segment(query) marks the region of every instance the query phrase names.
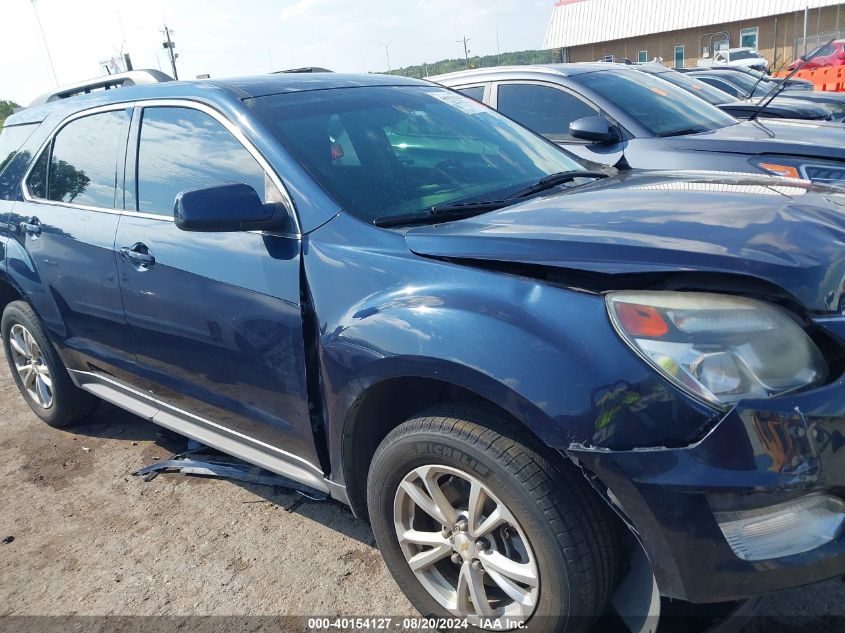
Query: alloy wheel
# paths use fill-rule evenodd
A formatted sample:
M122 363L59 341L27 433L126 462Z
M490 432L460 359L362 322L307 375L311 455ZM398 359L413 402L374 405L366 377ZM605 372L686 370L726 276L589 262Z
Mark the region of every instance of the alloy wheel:
M537 564L529 542L512 513L485 484L469 474L447 466L425 465L414 469L403 478L396 492L394 502L394 524L401 549L412 571L429 594L450 613L467 619L473 625L496 630L514 629L534 613L539 595L540 581Z
M34 402L45 409L49 409L53 404L54 399L52 379L45 359L39 346L30 332L22 324L14 324L11 329L9 335L9 341L15 367L24 387Z

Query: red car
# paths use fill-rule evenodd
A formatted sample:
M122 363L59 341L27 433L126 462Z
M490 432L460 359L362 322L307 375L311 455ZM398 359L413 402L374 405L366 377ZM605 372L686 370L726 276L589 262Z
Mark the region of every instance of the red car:
M820 46L813 49L803 56L790 64L788 68L790 71L797 67L804 59L816 54L811 60L804 65L804 69L811 69L828 66L835 66L845 64L845 40L838 40L829 44Z

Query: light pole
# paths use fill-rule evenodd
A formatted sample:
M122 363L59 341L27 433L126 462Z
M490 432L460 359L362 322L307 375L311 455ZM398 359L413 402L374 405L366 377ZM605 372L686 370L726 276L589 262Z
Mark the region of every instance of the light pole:
M59 85L52 58L47 41L36 5L36 0L31 0L39 30L42 38L49 64L56 86L58 87Z

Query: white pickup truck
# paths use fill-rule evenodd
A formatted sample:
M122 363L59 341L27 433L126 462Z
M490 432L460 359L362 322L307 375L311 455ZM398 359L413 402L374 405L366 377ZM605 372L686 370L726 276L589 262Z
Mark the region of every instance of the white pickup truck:
M746 47L717 50L712 58L702 58L698 60L697 65L701 67L720 66L743 66L750 67L765 72L768 70L768 61L754 48Z

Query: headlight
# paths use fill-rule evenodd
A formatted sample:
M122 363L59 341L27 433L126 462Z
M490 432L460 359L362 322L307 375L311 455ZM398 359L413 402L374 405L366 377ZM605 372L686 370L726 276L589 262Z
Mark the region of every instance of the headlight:
M845 164L829 161L810 159L798 159L791 157L770 156L754 158L750 161L752 165L767 173L783 177L808 180L819 183L842 186L845 182Z
M684 292L640 291L608 293L606 300L611 321L619 334L630 346L662 374L694 395L718 405L728 404L747 398L768 397L822 382L827 376L827 366L819 350L801 327L779 308L756 300L717 294Z

